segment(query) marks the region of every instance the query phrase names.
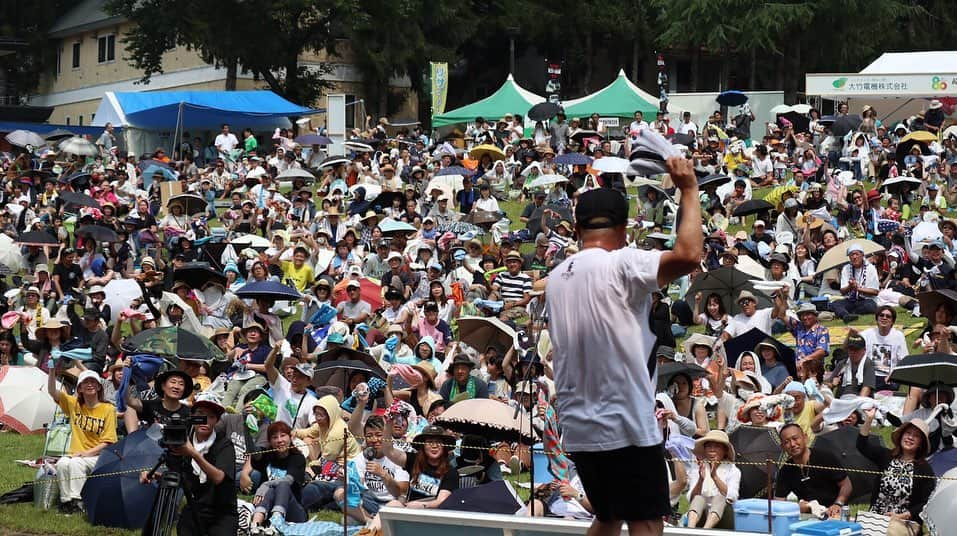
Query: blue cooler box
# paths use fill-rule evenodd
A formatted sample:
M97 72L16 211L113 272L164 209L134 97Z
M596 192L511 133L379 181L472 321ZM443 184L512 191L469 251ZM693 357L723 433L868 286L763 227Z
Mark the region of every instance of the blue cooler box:
M764 499L753 498L740 500L734 503L735 523L735 531L766 533L768 526L768 501ZM800 508L798 504L787 501L780 501L774 500L771 505L772 519L772 535L777 536L790 536L791 525L800 521Z
M860 536L862 532L862 525L857 523L837 520L808 520L797 523L791 525L790 528L792 536Z

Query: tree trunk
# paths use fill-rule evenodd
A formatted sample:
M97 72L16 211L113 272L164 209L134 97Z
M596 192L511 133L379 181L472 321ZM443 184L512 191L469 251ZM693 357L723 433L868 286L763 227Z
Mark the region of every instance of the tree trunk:
M798 86L798 76L788 77L788 86L785 91L785 102L797 102L796 97ZM793 73L802 73L801 65L801 47L799 42L795 42L792 57L793 55L793 65L791 71Z
M698 86L700 65L700 47L694 44L691 53L690 78L689 91L694 92L698 90Z
M230 58L227 62L226 68L227 68L225 83L225 91L235 91L237 88L237 82L238 60L235 58Z
M637 82L639 79L639 51L640 53L639 38L634 38L632 46L632 56L631 79L633 82Z
M729 80L730 74L730 63L729 58L727 53L722 53L721 66L719 80L719 86L718 91L724 91L728 89Z
M753 47L749 54L749 75L748 90L755 90L757 86L757 79L756 56L756 51Z
M583 78L584 93L588 95L591 91L590 86L592 75L593 40L591 31L587 31L585 38L585 72Z

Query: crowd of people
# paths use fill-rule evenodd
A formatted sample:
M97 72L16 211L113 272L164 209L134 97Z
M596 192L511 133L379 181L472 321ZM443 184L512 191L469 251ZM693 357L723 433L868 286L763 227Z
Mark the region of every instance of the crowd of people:
M833 452L813 447L815 437L849 426L859 430L858 448L884 472L872 484L870 510L897 524L918 526L933 485L927 457L952 446L955 426L938 407L955 399L950 384L908 389L894 383L891 372L908 353L950 352L957 302L942 299L933 311L920 309L920 293L956 288L957 223L946 216L957 195L957 134L947 136L941 102L931 101L926 112L889 127L868 107L857 118L841 103L834 117L811 111L802 123L780 117L760 140L750 136L751 110L743 109L728 122L719 111L697 124L687 112L672 126L667 113L648 123L639 111L629 126L615 130L599 117L566 120L563 112L526 133L522 116L508 114L493 122L477 117L461 147L370 119L346 146L347 156L330 156L320 144L298 143L292 130L259 137L247 128L239 141L226 124L209 145L187 134L170 156L162 149L141 156L121 151L111 126L95 141L101 154L87 157L23 150L5 161L0 230L18 242L25 272L5 279L0 354L2 365L37 366L49 373L49 394L72 423L69 454L59 460L61 511L82 511L80 491L101 450L124 436L176 416L200 416L187 444L171 449L186 474L192 512L180 516L180 534L236 532L238 495L251 495L253 532L306 521L312 511L346 509L352 520L376 532L380 507L439 508L458 487L492 481L529 470L532 454L527 445L456 433L437 424L445 410L466 399L487 399L526 410L539 438L558 426L548 286L550 272L580 253L578 198L599 188L633 202L625 247L649 251L673 248L682 205L669 176L601 171L600 159L617 156L647 170L647 156L635 142L647 128L678 141L698 180L704 245L693 273L649 292L648 327L657 339L649 355L635 358L673 371L657 385L656 433L663 436L673 522L706 527L729 526L742 477L732 439L740 428L767 428L779 442L785 460L772 495L798 501L805 514L838 517L854 491L847 475ZM139 386L124 381L144 360L123 343L142 331L173 325L209 339L225 358L171 357ZM530 512L589 520L597 514L572 464L571 471L534 490ZM356 355L369 356L371 370L348 373L342 383L315 384L318 363ZM894 422L886 401L896 391L907 392L890 450L866 441L873 424ZM512 337L513 344L473 344L459 320L479 316ZM297 298L239 297L247 285L271 282L294 291ZM927 326L911 346L898 326L898 315L927 316ZM107 303L116 282L131 282L136 294L119 309ZM172 181L201 201L198 209L178 195L167 200L161 185ZM727 272L760 283L714 285ZM833 317L849 323L863 317L869 326L825 327ZM516 201L523 207L513 222L502 207ZM181 276L199 268L211 271L203 281ZM676 511L681 494L688 498L688 512ZM794 335L791 348L778 341L785 332ZM546 454L562 457L561 441ZM596 311L611 321L617 311Z

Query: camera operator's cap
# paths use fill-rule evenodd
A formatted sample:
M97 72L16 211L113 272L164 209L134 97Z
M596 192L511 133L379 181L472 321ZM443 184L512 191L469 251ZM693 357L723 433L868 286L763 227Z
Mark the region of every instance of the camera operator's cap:
M90 370L84 370L77 379L76 385L79 386L85 381L90 379L95 380L98 385L102 385L102 380L97 372Z
M214 411L217 416L221 416L226 411L219 397L213 393L208 391L197 394L192 405L193 411L201 407L206 407Z
M188 398L194 389L194 380L187 374L183 371L178 369L170 369L156 376L154 380L154 385L159 394L163 395L163 387L168 379L175 376L181 378L184 383L184 389L180 399L181 400Z
M845 347L849 349L862 349L866 348L866 342L863 337L858 334L853 334L848 336L845 340Z
M575 219L580 227L584 229L597 229L615 227L626 224L628 216L628 201L618 192L608 188L599 188L580 195L575 211Z
M864 248L859 244L853 244L846 248L846 255L850 255L851 253L858 252L863 254L864 252Z

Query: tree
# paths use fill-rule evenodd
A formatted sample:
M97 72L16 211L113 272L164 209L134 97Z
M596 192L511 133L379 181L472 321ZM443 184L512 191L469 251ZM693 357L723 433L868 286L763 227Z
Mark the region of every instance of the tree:
M313 105L329 84L323 78L332 68L323 61L314 69L299 64L300 55L305 52L334 54L337 28L353 14L353 3L349 0L220 0L216 2L194 2L187 0L108 0L105 7L111 14L124 16L135 24L124 40L130 63L144 73L142 82L147 83L153 74L162 73L164 55L178 46L197 51L205 61L228 68L227 89L235 89L235 77L238 70L252 73L267 84L270 89L290 100L305 105Z
M64 0L7 0L3 2L2 15L0 19L0 35L5 39L22 40L25 44L22 50L0 57L0 71L6 71L7 94L14 96L28 95L36 89L43 74L52 70L56 60L56 49L50 45L47 33L59 14L63 12L70 3Z

